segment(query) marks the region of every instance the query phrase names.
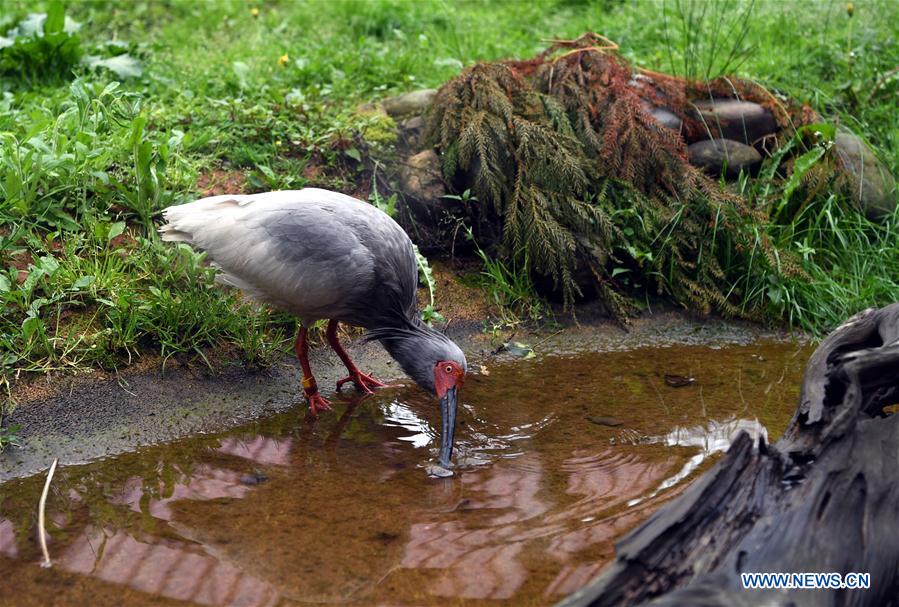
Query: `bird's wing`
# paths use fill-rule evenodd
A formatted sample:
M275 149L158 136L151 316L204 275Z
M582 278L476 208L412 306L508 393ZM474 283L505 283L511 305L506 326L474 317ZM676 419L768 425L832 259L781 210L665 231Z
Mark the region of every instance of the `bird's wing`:
M360 240L353 223L375 208L350 197L326 191L308 188L300 191L283 191L249 195L217 196L166 209L163 214L168 222L159 229L163 240L184 242L206 251L220 270L219 281L241 288L256 298L289 310L308 320L330 316L339 316L344 302L351 301L370 286L374 278L373 254Z

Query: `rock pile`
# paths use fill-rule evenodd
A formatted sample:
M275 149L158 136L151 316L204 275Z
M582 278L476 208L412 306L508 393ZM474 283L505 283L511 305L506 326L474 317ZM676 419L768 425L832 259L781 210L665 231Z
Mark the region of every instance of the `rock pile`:
M683 137L690 163L701 168L710 176L736 180L742 174L755 175L764 157L773 151L780 128L771 111L758 103L734 98L714 97L689 101L686 108L657 106L647 101L643 106L661 127L675 131ZM411 92L383 101L382 107L390 116L400 119L400 139L411 153L401 173L401 187L418 214L432 215L437 198L446 192L441 190L439 157L432 152L419 152L425 123L423 118L434 99L437 90L426 89ZM845 173L851 185L849 190L853 199L871 220L880 220L893 213L896 206L896 180L860 137L842 128L835 138L833 149L837 169ZM636 89L653 87L652 79L640 74L633 82Z
M661 126L678 132L685 138L690 163L700 168L713 177L723 176L728 180L736 180L740 174L754 175L765 155L773 149L779 130L776 120L769 110L757 103L724 97L692 101L684 113L694 127L688 129L676 111L665 107L645 106L648 112ZM895 209L897 188L895 178L864 141L843 127L838 131L833 144L833 153L837 161L835 169L843 172L850 183L849 194L870 220L879 221L892 214Z

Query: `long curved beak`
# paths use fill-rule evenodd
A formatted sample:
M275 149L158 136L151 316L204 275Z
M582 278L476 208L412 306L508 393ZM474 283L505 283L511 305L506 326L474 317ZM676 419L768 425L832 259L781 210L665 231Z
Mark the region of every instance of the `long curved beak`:
M440 400L442 423L442 428L441 445L439 453L438 463L445 468L450 467L454 441L454 436L457 407L457 388L453 386L448 389Z

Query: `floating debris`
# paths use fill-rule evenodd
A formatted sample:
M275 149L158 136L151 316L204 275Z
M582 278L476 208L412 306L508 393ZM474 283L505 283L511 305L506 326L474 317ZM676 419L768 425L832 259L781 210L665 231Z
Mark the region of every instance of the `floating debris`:
M587 415L586 419L594 424L612 427L620 426L624 424L623 420L614 417L598 416L593 416Z
M268 476L264 473L258 470L254 470L253 473L244 475L240 479L241 484L246 485L257 485L262 483L268 480Z
M696 378L684 376L671 374L665 374L664 377L665 382L668 386L676 388L680 387L684 387L693 384Z
M500 352L505 352L515 357L525 359L534 358L536 355L532 347L526 344L519 342L505 342L499 349Z

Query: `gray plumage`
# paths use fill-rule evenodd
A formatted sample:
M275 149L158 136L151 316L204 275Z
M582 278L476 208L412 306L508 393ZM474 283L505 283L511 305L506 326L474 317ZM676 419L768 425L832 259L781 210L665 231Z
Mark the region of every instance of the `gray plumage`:
M214 196L164 210L165 224L160 229L163 240L184 242L207 253L218 270L217 281L239 288L252 297L297 315L306 326L319 319L332 319L369 329L369 338L378 340L420 386L434 392L434 363L443 360L455 361L467 370L464 354L452 341L421 323L416 298L418 269L410 238L395 221L372 205L339 193L312 188L295 191L280 191L249 195Z

